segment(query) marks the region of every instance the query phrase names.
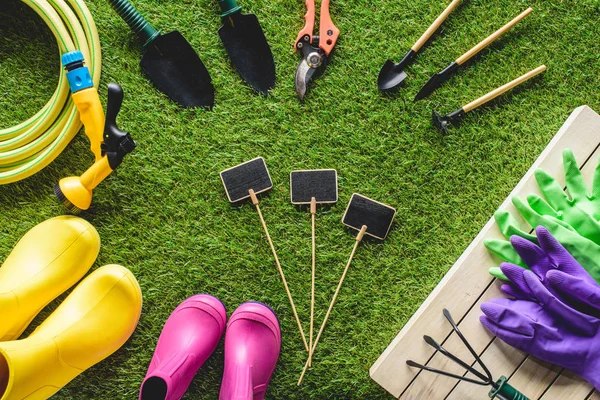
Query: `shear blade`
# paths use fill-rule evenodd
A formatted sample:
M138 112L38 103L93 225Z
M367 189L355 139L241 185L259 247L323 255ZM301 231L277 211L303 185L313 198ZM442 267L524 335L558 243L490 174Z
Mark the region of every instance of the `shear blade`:
M317 70L316 68L310 66L305 58L299 65L296 72L295 79L295 85L296 91L298 95L301 100L305 97L307 90L308 85Z

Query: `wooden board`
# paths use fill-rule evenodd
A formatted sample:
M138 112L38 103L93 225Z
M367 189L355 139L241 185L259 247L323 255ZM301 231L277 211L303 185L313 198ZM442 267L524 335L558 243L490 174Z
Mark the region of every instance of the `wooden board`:
M439 355L423 341L422 336L428 334L464 360L473 363L473 358L455 336L442 314L443 307L449 309L462 331L495 376L505 375L513 385L533 399L588 399L592 387L557 367L546 364L515 349L495 338L479 324L479 305L488 299L501 296L498 282L487 273L488 268L500 264L483 246L484 239L503 238L492 217L434 290L370 369L371 377L395 397L414 400L459 399L463 400L487 398L488 388L473 385L414 369L406 366L406 360L410 359L460 374L465 373L463 369ZM515 195L524 198L527 194L539 192L534 176L535 169L542 168L557 178L564 184L564 174L562 166L562 150L571 147L588 183L600 158L600 116L585 105L575 110L499 209L510 211L524 226L528 226L519 216L510 199Z

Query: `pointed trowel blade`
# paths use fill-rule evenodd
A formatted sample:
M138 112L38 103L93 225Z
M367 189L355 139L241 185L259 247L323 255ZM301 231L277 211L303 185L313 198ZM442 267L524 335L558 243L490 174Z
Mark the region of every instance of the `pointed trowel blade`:
M140 62L141 68L157 88L173 100L185 107L199 107L212 108L214 104L214 89L208 71L192 47L179 32L174 31L158 37L146 46L144 54Z
M256 90L266 95L275 85L276 76L274 59L269 45L258 20L256 16L252 14L242 14L238 12L228 16L223 21L223 25L218 32L234 67L245 81Z
M432 76L416 95L414 101L420 100L428 96L441 86L445 81L449 79L452 74L460 65L453 61L450 65L440 72Z

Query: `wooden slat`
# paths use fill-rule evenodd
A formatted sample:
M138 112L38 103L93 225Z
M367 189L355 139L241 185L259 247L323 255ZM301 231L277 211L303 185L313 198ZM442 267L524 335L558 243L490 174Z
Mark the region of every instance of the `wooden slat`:
M552 385L549 389L541 398L541 400L553 400L557 399L566 400L576 400L585 399L593 391L593 387L584 380L571 372L567 371L563 371L556 381Z
M586 400L600 400L600 394L596 391Z
M450 309L456 319L462 319L471 307L492 281L487 271L488 266L497 265L497 261L492 258L483 245L483 239L502 237L493 220L491 219L410 320L372 367L370 372L373 379L395 396L400 396L411 382L418 374L414 369L407 367L405 363L408 358L423 362L429 359L435 352L423 343L422 336L425 332L441 340L449 336L451 329L443 317L441 311L445 307ZM517 195L523 196L532 192L538 192L533 173L536 168L543 168L554 176L562 176L561 152L566 147L570 147L579 163L583 163L600 141L600 117L586 106L576 109L500 208L516 213L510 201L510 197ZM422 387L415 386L413 398L422 398Z

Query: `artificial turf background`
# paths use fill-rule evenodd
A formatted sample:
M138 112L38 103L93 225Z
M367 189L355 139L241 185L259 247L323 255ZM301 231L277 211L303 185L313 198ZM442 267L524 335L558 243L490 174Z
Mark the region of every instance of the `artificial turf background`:
M139 326L129 342L113 356L81 375L56 395L57 399L135 399L165 319L182 300L198 292L218 296L231 312L241 303L251 299L265 302L278 312L283 332L282 353L267 399L373 399L390 397L369 378L368 369L504 199L575 107L586 103L600 112L600 0L465 1L408 70L406 86L393 96L381 96L375 87L378 70L388 56L398 61L449 1L333 0L331 16L342 32L329 67L311 86L304 105L295 98L293 79L299 57L291 46L304 21L305 6L302 0L246 0L239 3L259 17L276 59L278 84L268 97L257 96L241 80L230 65L217 33L220 23L215 0L138 0L134 3L155 26L167 31L179 29L197 50L211 74L217 92L214 111L181 109L156 90L139 71L140 43L104 0L87 0L100 32L103 52L102 97L110 81L121 83L126 96L118 122L138 141L138 148L94 194L93 209L81 215L97 227L103 243L97 266L117 262L133 270L144 292L144 307ZM310 281L310 214L289 204L289 172L294 169L336 168L339 174L340 200L336 206L319 210L317 221L317 326L321 322L354 241L354 233L344 229L340 220L351 193L358 192L398 208L394 227L385 243L367 240L359 250L303 386L295 386L306 356L284 291L254 209L249 204L235 209L227 201L218 174L223 169L260 155L267 161L275 186L260 202L307 334L308 330ZM54 38L36 15L18 0L3 0L0 13L0 127L15 125L39 109L54 90L60 65ZM81 133L55 162L40 173L24 181L0 188L0 260L6 257L18 239L35 224L66 212L52 195L52 186L61 177L82 173L92 162L86 137ZM432 108L447 113L543 63L549 68L544 76L468 116L444 138L429 125ZM530 5L536 11L423 102L412 103L413 96L427 79ZM193 380L186 399L217 399L222 369L222 344ZM59 302L55 302L31 324L35 327Z

